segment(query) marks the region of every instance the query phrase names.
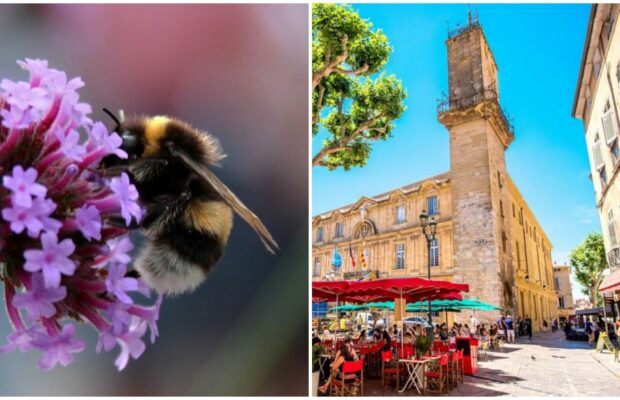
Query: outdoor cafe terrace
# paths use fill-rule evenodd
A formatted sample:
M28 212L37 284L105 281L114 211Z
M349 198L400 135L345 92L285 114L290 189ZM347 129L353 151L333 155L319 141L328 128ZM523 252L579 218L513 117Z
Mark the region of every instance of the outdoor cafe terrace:
M319 382L312 382L320 395L364 395L364 385L381 386L382 393L389 395L400 393L413 395L440 394L447 393L462 383L465 374L473 375L477 370L477 357L486 358L486 351L501 347L500 335L477 337L459 330L441 335L431 327L401 323L396 335L390 328L391 336L385 326L385 332L374 329L366 319L364 325L335 333L326 331L313 337L313 369ZM376 309L394 311L395 300L400 300L397 304L407 303L406 312L443 311L459 311L463 309L496 310L500 308L472 299L463 299L461 293L470 291L468 285L450 282L415 278L391 278L369 281L314 281L312 287L313 302L335 302L339 305L329 311L336 312ZM375 332L370 336L365 333L367 328Z

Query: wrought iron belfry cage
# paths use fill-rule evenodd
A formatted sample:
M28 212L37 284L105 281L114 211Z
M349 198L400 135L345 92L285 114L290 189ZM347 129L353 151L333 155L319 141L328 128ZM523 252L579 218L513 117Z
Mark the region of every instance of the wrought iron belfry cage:
M451 111L461 111L483 102L486 101L492 101L496 103L499 109L501 116L510 132L514 134L513 120L506 111L500 106L498 93L494 85L489 86L475 91L467 96L457 96L453 95L448 97L444 92L441 98L437 99L437 113L440 114Z

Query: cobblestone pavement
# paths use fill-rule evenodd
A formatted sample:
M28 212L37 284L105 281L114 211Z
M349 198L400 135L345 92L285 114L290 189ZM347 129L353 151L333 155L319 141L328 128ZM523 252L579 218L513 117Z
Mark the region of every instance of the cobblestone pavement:
M488 352L488 360L479 362L479 371L473 376L466 376L464 384L449 392L449 396L620 396L620 363L614 362L613 355L606 353L597 353L584 342L565 341L563 332L534 333L532 340L519 338L516 344L506 344L502 351ZM392 391L382 391L380 380L370 380L365 383L364 394L370 396L401 395ZM403 395L413 395L414 391L407 391Z

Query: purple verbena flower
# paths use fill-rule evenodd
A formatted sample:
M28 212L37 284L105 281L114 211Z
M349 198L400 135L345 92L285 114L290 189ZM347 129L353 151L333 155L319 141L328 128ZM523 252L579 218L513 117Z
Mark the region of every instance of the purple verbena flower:
M123 370L127 365L130 356L135 359L139 358L145 349L145 345L141 338L146 331L147 326L146 322L135 319L130 328L127 332L117 337L117 341L121 348L121 352L115 362L115 364L119 371Z
M100 240L101 238L101 230L102 226L101 217L98 209L93 206L85 205L75 211L75 218L77 226L85 238L90 241L93 239Z
M52 94L59 95L64 95L72 93L75 93L76 90L84 86L84 82L78 77L74 78L67 82L67 76L65 72L51 69L43 81Z
M110 321L112 325L112 333L116 335L120 335L124 330L130 326L133 319L132 315L128 311L130 306L127 304L119 301L110 304L107 311Z
M41 88L32 88L30 84L22 81L14 82L4 78L0 83L0 88L5 90L6 98L7 103L20 110L25 111L31 107L35 109L35 110L44 111L50 106L51 102L46 96L46 91Z
M3 173L0 191L0 249L3 262L12 267L2 269L6 313L14 328L0 352L41 350L43 354L38 364L40 368L50 369L59 364L67 366L76 354L84 349L84 342L75 338L75 328L68 320L85 321L100 334L96 352L112 350L118 344L121 350L116 362L118 369L125 368L130 358L138 358L146 348L142 338L147 328L151 330L151 342L157 337L157 322L163 296L159 296L153 305L141 305L139 293L150 299L150 290L142 280L125 276L133 246L127 234L133 218L139 222L142 216L137 191L126 175L109 180L100 174L100 161L109 154L127 159L118 133L111 132L100 122L89 119L93 107L81 101L77 90L84 85L80 78L69 79L64 72L49 67L47 60L27 59L17 63L31 73L29 82L0 80L0 169ZM120 228L116 221L120 215L126 220L127 228Z
M18 329L7 336L8 342L6 345L0 347L0 354L3 353L10 352L17 348L22 352L26 352L31 350L33 348L32 341L38 335L43 333L41 325L34 325L29 328L25 329Z
M90 139L92 144L105 150L105 155L114 154L120 158L125 159L128 157L127 153L121 149L122 141L121 137L117 133L108 131L104 124L100 122L95 122L90 132Z
M13 305L19 308L23 308L27 311L29 320L34 321L40 317L51 317L56 314L56 310L54 303L61 301L66 297L67 292L64 286L49 288L45 288L42 273L33 273L31 276L31 287L28 291L16 295L13 300Z
M109 293L114 294L119 301L126 304L132 304L133 300L127 295L126 291L137 291L138 287L138 283L137 279L125 276L127 268L125 264L117 263L111 263L108 268L108 275L105 281L107 290Z
M74 358L74 354L83 351L85 347L85 342L75 338L75 327L72 323L62 326L62 331L55 335L51 335L40 334L30 343L35 347L45 352L39 361L38 365L41 369L48 370L52 368L58 363L64 366L70 365Z
M60 151L67 157L72 160L81 161L83 156L86 152L86 148L78 143L80 138L79 134L76 130L72 129L65 135L62 129L56 129L56 137L60 142Z
M62 223L48 216L56 209L56 204L51 200L36 197L33 201L31 208L16 206L2 210L2 216L4 220L10 223L10 229L15 233L20 233L26 229L29 237L35 238L38 237L40 232L43 230L57 234L62 224Z
M22 207L32 207L32 196L44 197L46 195L47 191L46 187L36 182L37 176L37 171L33 168L29 168L24 171L23 167L17 164L12 171L12 175L5 175L3 178L3 186L12 191L12 200L13 204Z
M69 257L75 249L75 245L71 239L62 240L59 244L57 236L53 233L49 232L41 235L42 250L34 249L24 251L25 262L24 269L30 272L42 271L44 280L44 287L49 288L59 287L62 274L67 275L71 275L75 272L76 266L74 262Z
M118 178L114 178L111 180L110 187L115 194L119 197L121 206L121 213L125 220L126 225L129 226L131 221L133 215L138 223L142 217L142 211L137 202L138 198L138 193L136 187L130 183L128 175L124 173Z
M0 110L0 115L2 118L2 126L11 129L25 129L35 120L35 116L32 110L21 110L16 107L13 107L8 110L4 109Z
M129 239L125 237L120 239L114 239L110 240L106 243L110 250L106 258L111 261L115 261L124 264L128 264L131 260L130 256L127 254L133 249L133 245Z
M44 78L49 74L50 70L48 67L48 60L32 59L26 58L25 61L17 61L18 65L24 69L30 72L30 83L32 87L39 86L40 82Z

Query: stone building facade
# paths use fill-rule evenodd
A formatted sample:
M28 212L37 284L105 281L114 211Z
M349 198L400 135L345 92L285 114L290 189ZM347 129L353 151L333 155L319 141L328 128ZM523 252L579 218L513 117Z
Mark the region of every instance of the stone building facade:
M560 320L568 321L570 317L575 315L574 303L572 293L572 288L570 280L571 268L569 265L554 265L553 271L554 277L554 287L557 293Z
M469 283L470 291L465 297L480 299L508 310L515 316L531 317L535 329L541 329L543 319L550 321L558 316L557 298L554 290L551 257L551 244L507 172L504 153L514 138L512 128L500 106L496 64L481 27L471 19L468 25L452 33L446 42L448 53L449 95L438 107L438 119L447 129L450 135L451 168L449 172L401 187L380 195L360 198L356 203L313 217L313 279L324 279L331 270L334 248L342 258L338 279L353 279L361 277L360 259L363 252L368 271L373 271L380 277L412 276L427 277L429 260L426 241L420 225L419 214L425 210L438 221L436 239L430 250L431 278ZM480 320L496 320L498 312L476 313ZM457 319L468 318L469 313L462 313ZM350 252L358 265L353 267Z
M620 146L618 136L620 124L620 29L617 22L620 15L620 4L593 4L591 10L572 113L583 122L591 169L591 176L609 264L612 268L620 267L620 244L618 238L618 226L620 222L620 182L618 178L620 167Z

